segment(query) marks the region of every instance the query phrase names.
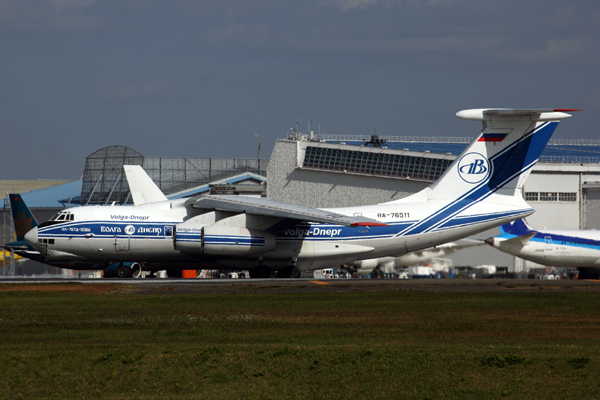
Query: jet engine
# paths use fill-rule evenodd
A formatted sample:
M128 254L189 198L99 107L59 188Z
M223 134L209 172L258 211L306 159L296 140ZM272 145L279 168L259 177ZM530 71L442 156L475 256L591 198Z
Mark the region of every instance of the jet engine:
M242 256L274 251L276 244L275 235L264 231L245 228L222 226L203 226L196 224L188 224L184 223L175 225L174 234L174 245L175 249L183 252L222 255Z

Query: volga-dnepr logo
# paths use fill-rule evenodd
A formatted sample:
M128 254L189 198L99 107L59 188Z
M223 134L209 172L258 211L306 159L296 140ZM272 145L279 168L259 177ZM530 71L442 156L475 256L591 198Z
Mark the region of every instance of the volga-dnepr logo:
M127 225L124 230L125 233L130 236L134 234L136 229L135 228L133 225Z
M482 182L488 178L490 174L490 167L489 162L486 157L478 153L468 153L461 158L458 164L458 172L461 178L466 182L473 184Z

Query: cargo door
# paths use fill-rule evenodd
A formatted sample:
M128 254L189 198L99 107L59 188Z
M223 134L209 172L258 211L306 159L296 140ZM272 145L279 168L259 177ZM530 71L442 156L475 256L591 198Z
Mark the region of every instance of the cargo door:
M130 236L125 236L121 235L121 236L117 235L116 237L115 235L114 241L115 251L119 252L120 251L129 251L130 247Z

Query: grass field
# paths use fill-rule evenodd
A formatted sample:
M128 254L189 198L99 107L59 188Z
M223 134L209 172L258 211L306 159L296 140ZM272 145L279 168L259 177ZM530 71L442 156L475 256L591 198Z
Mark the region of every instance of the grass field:
M0 399L69 398L167 399L392 398L421 399L503 398L600 399L600 299L598 293L541 291L492 293L375 292L371 293L177 295L165 293L149 294L122 294L111 292L112 285L72 285L69 290L48 291L49 286L25 286L3 292L0 284Z

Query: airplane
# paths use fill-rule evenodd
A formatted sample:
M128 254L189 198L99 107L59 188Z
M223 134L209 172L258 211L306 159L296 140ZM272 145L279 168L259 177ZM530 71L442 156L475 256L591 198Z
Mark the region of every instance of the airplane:
M11 242L2 246L15 254L15 260L25 259L29 259L56 267L77 270L105 270L105 276L114 275L116 269L121 263L117 264L100 260L90 260L68 254L58 256L52 253L48 254L43 254L27 242L24 238L25 234L32 229L39 226L37 221L20 194L8 194L10 202L15 227L16 241ZM130 263L126 263L134 277L140 276L142 270L140 264Z
M475 246L484 245L480 240L468 239L462 239L458 241L446 243L438 246L408 253L399 257L387 257L372 259L359 260L348 264L344 264L342 268L350 272L364 275L379 271L383 273L393 273L399 268L415 266L429 262L434 259L439 259L454 253L459 250Z
M580 279L591 278L599 279L600 271L600 231L594 230L532 230L522 218L513 222L500 226L501 234L485 240L485 242L495 248L512 255L547 266L564 267L578 267Z
M49 258L72 256L90 260L137 262L150 269L152 263L159 263L177 269L227 268L234 270L249 270L252 278L267 278L274 269L282 277L299 277L302 270L315 270L366 259L396 257L467 237L529 215L535 211L522 199L521 188L561 119L570 117L570 109L508 109L490 108L463 110L455 114L458 118L482 122L483 128L474 140L432 186L405 198L375 205L320 209L305 207L265 199L240 196L214 195L168 200L140 166L124 166L134 206L91 206L66 209L47 222L29 231L25 236L26 241ZM127 275L126 267L122 267L123 275ZM214 267L202 267L206 262Z

